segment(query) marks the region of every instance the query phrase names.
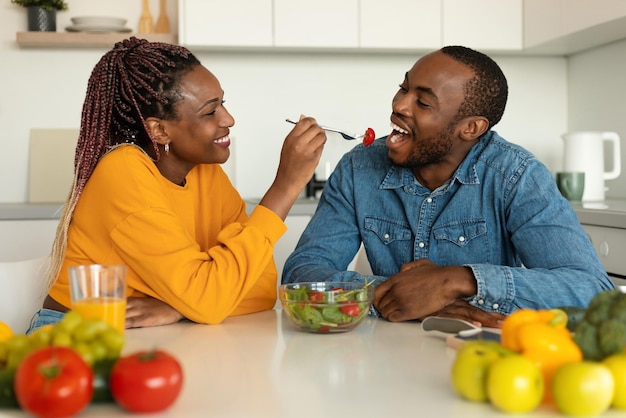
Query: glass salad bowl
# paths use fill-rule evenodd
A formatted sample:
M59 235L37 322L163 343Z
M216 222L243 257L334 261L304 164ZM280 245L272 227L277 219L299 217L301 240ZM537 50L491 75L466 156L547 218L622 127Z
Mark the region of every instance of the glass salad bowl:
M302 282L281 285L278 290L279 298L285 313L298 330L316 333L334 333L350 331L356 327L367 317L374 298L374 287L360 282Z

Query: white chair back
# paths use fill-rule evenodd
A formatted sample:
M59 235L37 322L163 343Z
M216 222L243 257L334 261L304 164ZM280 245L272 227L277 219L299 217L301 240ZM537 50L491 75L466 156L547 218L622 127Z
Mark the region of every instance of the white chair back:
M28 328L32 315L40 308L47 293L45 274L49 261L48 256L20 261L0 262L0 320L8 324L16 334L23 334Z

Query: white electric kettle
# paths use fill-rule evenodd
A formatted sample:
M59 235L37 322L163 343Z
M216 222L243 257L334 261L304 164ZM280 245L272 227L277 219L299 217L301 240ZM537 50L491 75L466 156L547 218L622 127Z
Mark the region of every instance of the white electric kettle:
M611 180L619 177L621 170L620 136L614 132L604 132L582 131L563 134L565 148L563 171L581 171L585 173L584 190L582 201L603 201L605 197L605 180ZM604 142L608 142L612 145L613 162L611 171L605 171L604 160Z

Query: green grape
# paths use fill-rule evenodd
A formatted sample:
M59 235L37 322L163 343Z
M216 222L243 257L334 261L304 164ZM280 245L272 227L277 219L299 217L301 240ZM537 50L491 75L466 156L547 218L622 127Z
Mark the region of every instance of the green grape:
M74 311L68 311L63 317L60 322L57 323L54 327L56 331L63 331L71 334L74 330L83 320L82 316L78 312Z
M107 357L110 358L115 358L119 357L125 342L125 336L114 328L110 328L104 332L100 335L100 339L104 344L107 348L108 352Z
M17 369L17 368L22 360L30 351L27 346L22 348L10 351L8 355L6 366L7 369Z
M73 343L73 341L72 336L68 333L61 330L55 330L55 332L52 337L52 345L57 346L72 347Z
M95 362L106 358L108 354L108 350L104 342L98 340L94 340L88 344L89 348Z
M84 342L90 341L97 337L101 333L105 331L109 327L106 323L100 320L92 319L84 319L74 330L73 335L76 340Z
M87 343L83 342L79 342L72 348L77 352L78 352L81 357L90 365L94 364L95 359L90 347Z
M9 350L6 343L4 342L0 342L0 365L5 363L7 361L9 353Z
M52 338L52 331L48 329L40 329L33 333L29 337L30 343L33 348L39 348L44 347L50 345Z
M9 339L5 343L9 353L16 351L22 351L26 350L29 346L30 342L27 336L20 334L16 334Z

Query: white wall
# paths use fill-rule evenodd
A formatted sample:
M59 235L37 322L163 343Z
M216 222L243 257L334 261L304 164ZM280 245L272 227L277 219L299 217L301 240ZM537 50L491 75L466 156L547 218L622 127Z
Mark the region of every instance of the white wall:
M569 60L569 99L568 103L570 115L568 129L572 131L588 130L607 131L615 131L620 135L622 170L622 174L617 180L609 180L604 184L608 187L606 198L626 198L626 145L624 141L626 137L626 41L620 41L571 56ZM607 150L606 159L612 160L610 150ZM609 163L606 163L607 170L611 168Z
M322 123L360 132L371 126L379 136L388 133L391 100L405 73L418 57L410 55L383 55L355 54L206 52L194 51L205 65L219 78L225 91L226 105L236 118L236 126L232 129L233 151L227 169L244 198L261 196L274 177L283 138L291 127L283 121L286 117L297 118L300 113L314 116ZM6 1L0 3L0 124L3 128L0 143L0 202L24 202L27 196L28 137L30 128L78 128L86 83L92 68L105 51L96 49L19 49L15 42L15 32L26 29L25 10ZM494 58L501 64L510 84L509 104L503 120L496 128L507 139L525 146L555 171L560 168L562 147L560 136L567 129L567 60L560 57L531 57L499 56ZM69 23L69 17L81 15L109 15L129 18L129 27L135 27L141 11L140 0L69 0L70 10L59 15L57 30L62 31ZM354 144L332 136L322 159L334 166L341 155ZM154 16L158 9L158 1L152 0ZM169 16L174 23L175 10ZM172 8L173 0L169 0L168 8ZM323 166L318 173L325 175Z

